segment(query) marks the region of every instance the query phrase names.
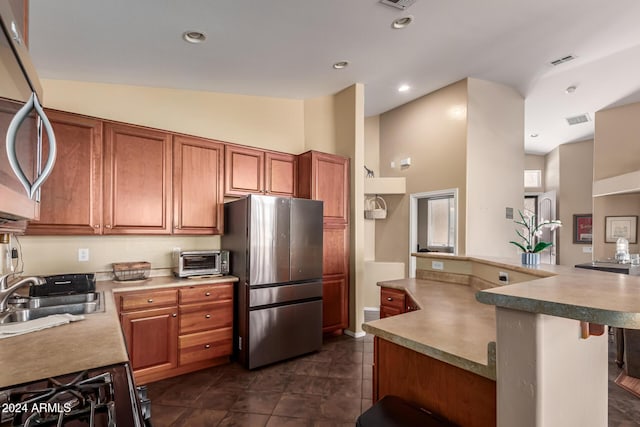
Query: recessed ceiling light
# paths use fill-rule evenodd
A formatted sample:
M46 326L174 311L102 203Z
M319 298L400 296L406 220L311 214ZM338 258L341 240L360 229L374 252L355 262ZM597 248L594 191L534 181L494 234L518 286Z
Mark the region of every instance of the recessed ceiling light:
M349 62L345 60L346 61L339 61L335 63L334 63L332 67L335 69L342 69L346 68L349 64Z
M403 84L399 86L398 89L399 92L407 92L410 88L410 86L406 84Z
M183 33L183 39L188 42L191 43L195 44L204 42L206 40L206 36L204 33L197 31L187 31Z
M565 93L570 94L575 92L577 88L578 87L571 85L573 86L570 86L565 89Z
M397 29L401 29L406 27L412 23L414 18L412 18L414 17L410 15L408 16L395 19L392 23L392 28Z
M529 137L534 138L536 138L540 135L536 133L533 133L529 135L531 136Z

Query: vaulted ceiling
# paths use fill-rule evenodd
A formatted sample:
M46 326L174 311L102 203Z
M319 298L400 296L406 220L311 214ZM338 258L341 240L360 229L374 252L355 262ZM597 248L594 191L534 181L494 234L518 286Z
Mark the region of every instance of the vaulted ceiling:
M525 131L523 136L526 152L544 154L560 144L592 138L595 111L640 100L640 3L636 0L481 0L419 0L404 10L382 4L377 0L231 0L30 0L30 47L34 63L42 78L115 83L301 99L329 95L357 82L365 84L365 115L378 114L469 76L515 87L525 99ZM184 31L201 31L208 37L204 43L188 44L182 38ZM412 16L413 22L401 30L392 28L394 19ZM587 114L590 121L570 126L565 118ZM341 60L349 61L347 68L336 70L331 65ZM569 56L574 58L555 66L550 62ZM406 93L397 90L402 83L411 87Z

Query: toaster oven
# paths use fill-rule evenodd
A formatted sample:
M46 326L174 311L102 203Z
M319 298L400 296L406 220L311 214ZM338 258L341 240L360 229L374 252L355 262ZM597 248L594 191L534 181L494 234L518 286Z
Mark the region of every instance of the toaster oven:
M225 250L190 250L188 251L175 251L173 254L173 272L176 277L204 276L209 275L227 275L229 272L229 252Z

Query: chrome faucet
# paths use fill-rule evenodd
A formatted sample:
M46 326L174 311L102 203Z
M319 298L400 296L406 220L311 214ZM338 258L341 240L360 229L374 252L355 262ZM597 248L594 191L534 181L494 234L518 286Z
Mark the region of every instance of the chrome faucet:
M30 284L37 286L45 284L47 282L44 278L36 276L26 277L13 282L9 285L9 277L15 274L14 273L11 273L0 276L0 313L4 312L8 310L8 300L11 295L23 286Z

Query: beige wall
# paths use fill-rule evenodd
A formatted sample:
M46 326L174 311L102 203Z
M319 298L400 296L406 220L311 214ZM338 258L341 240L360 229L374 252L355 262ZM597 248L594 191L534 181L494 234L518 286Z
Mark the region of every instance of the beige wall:
M152 269L166 269L171 267L171 252L173 248L180 248L184 250L195 249L220 249L220 236L195 237L165 236L85 236L81 237L67 236L48 236L44 237L24 236L19 238L22 248L25 274L47 275L67 273L100 272L112 272L112 262L124 262L145 261L150 262ZM81 248L89 249L89 262L78 262L78 250Z
M580 263L590 262L593 254L583 251L592 245L573 244L573 214L592 214L593 151L593 140L581 142L559 145L560 160L559 167L560 183L557 195L557 207L558 217L564 225L558 231L558 264L571 266Z
M630 172L640 170L640 144L637 139L640 134L640 102L624 106L600 111L595 113L594 180L598 180Z
M524 99L516 90L496 83L475 79L468 79L467 136L467 176L466 191L467 197L466 254L475 255L505 257L517 257L517 252L509 242L514 239L514 225L512 220L506 218L506 207L513 208L515 212L522 206L524 194L523 176L524 164L524 143L523 139L524 119Z
M525 188L525 191L530 192L543 192L545 187L545 156L541 155L525 154L524 169L527 170L541 170L541 187L529 187Z
M380 172L380 115L365 118L364 130L365 134L365 138L364 147L365 151L364 156L364 164L370 169L374 171L375 177L381 177ZM364 231L365 237L364 246L365 244L364 253L365 261L371 261L375 260L375 247L376 241L375 236L376 220L364 219ZM364 170L360 172L356 171L356 173L361 173L366 174Z
M108 119L168 130L245 145L297 154L305 151L304 116L304 101L300 100L157 88L109 84L54 80L43 79L42 83L45 95L45 105L51 108Z
M573 244L573 214L592 214L593 148L593 140L561 145L546 155L545 171L546 191L556 191L557 217L562 221L563 225L557 232L557 260L559 264L571 266L577 264L591 261L593 255L583 250L591 245ZM598 227L597 223L593 222L594 230Z
M389 210L386 220L376 221L376 260L381 261L409 262L409 194L453 188L458 188L460 201L466 200L466 128L467 80L462 80L380 115L380 176L405 176L407 194L403 196L385 196ZM459 207L458 252L464 254L466 206L460 202ZM411 166L406 169L399 169L399 160L411 156ZM394 169L389 165L393 160L397 164Z
M330 153L337 154L336 127L336 109L334 95L304 100L304 136L305 142L304 151L313 150Z
M593 177L594 181L640 170L640 144L637 139L640 134L640 102L623 106L597 112L595 116L595 127ZM640 216L640 193L618 195L593 198L593 218L594 230L593 241L594 259L605 259L615 256L615 243L605 243L605 216ZM640 252L639 244L629 244L630 253L636 253Z

